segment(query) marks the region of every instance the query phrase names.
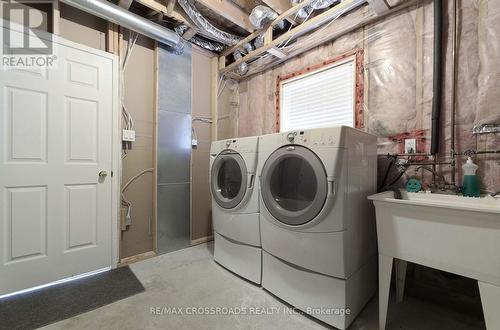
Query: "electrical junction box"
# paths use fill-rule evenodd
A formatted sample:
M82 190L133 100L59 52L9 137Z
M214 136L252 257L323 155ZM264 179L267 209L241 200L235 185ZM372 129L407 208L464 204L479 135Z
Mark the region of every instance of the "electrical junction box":
M417 153L416 146L416 139L405 139L405 152L406 154L410 154Z
M134 142L135 140L135 131L133 130L122 130L122 141L130 142Z

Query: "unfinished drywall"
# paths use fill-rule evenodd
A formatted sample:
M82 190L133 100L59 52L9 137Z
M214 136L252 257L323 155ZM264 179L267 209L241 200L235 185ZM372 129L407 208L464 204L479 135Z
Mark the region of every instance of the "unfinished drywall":
M288 74L356 49L364 49L365 71L364 125L367 131L379 136L379 153L401 152L401 141L393 137L401 133L423 131L423 145L427 146L430 136L430 118L432 102L433 15L433 1L421 1L417 5L376 23L315 48L278 66L243 80L239 84L238 110L234 110L235 102L231 102L223 92L219 99L219 114L238 114L238 120L219 124L219 128L227 135L248 136L276 132L276 81L278 77ZM498 148L500 144L500 135L473 136L470 131L474 125L480 123L500 123L500 113L497 102L500 98L500 40L497 32L500 28L500 2L492 0L459 1L459 35L457 133L458 150ZM451 80L451 6L447 5L447 29L444 39L446 59L444 98L442 115L441 154L444 159L448 159L450 138ZM482 189L493 190L500 187L500 167L497 156L477 156ZM333 24L320 31L324 35L333 32L337 25ZM356 12L338 20L357 19ZM443 166L440 170L449 177L449 168ZM466 160L458 157L459 164ZM417 152L429 152L428 148ZM409 175L415 174L410 170Z
M67 39L87 46L105 51L106 49L106 42L107 22L100 18L89 14L73 7L60 3L59 4L60 12L59 29L60 35Z
M153 156L154 142L153 142L155 110L154 106L155 100L154 90L155 86L155 44L153 40L143 36L139 36L130 56L123 74L124 80L123 94L124 98L124 103L134 122L134 129L136 133L136 141L131 143L131 148L123 155L122 166L122 184L126 183L131 178L142 171L154 167ZM131 224L122 232L120 248L121 258L132 256L147 252L153 251L153 229L154 225L153 212L153 172L147 172L132 182L124 193L131 205ZM130 35L127 30L123 30L124 41L122 47L122 54L124 54Z
M211 138L211 111L210 107L211 101L211 59L212 55L206 52L193 47L192 56L192 116L193 138L197 140L197 147L193 148L191 158L191 240L196 242L212 236L211 205L211 197L209 189L209 165Z

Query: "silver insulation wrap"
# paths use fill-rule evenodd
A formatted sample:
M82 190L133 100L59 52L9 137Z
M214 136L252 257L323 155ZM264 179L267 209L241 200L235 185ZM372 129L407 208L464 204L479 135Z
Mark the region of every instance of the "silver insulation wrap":
M225 46L223 44L206 40L195 35L189 39L189 41L205 49L216 52L220 52L224 50ZM178 35L183 36L185 32L189 29L189 27L183 24L182 24L175 27L175 31L176 31Z
M315 0L317 1L313 1L310 6L315 10L322 9L324 9L333 5L342 2L339 0Z
M304 20L315 10L324 9L337 4L341 2L340 0L318 0L311 2L311 4L301 9L296 13L296 17L299 21L303 21ZM295 5L302 2L304 0L291 0L291 5Z
M223 31L217 28L210 23L207 19L203 17L199 11L186 0L178 0L179 5L181 6L189 17L195 24L195 25L213 39L226 45L232 46L238 43L242 39L239 37Z
M263 5L257 5L252 11L249 18L253 26L257 29L262 29L268 23L274 21L277 17L278 19L278 15L275 11L268 7ZM279 22L277 26L278 28L283 29L284 27L284 22Z
M236 71L239 75L243 75L247 73L248 71L248 64L245 62L244 62L239 65ZM243 56L242 52L238 50L233 53L233 54L235 61L236 61L242 58Z

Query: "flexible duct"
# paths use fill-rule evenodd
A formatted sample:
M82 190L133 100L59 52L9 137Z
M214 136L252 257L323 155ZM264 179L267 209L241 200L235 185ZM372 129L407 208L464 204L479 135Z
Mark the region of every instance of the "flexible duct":
M148 20L125 9L104 0L61 0L61 2L101 18L124 27L160 42L173 48L177 53L181 53L184 46L184 40L172 31Z
M263 5L259 5L254 7L249 17L252 24L256 29L262 29L268 23L274 21L277 17L278 19L278 15L275 11L268 7ZM282 21L277 24L277 28L284 29L284 22Z
M247 73L248 71L248 65L246 62L242 62L244 63L239 64L237 70L236 70L239 75L243 75ZM236 61L242 58L243 56L242 52L238 50L236 50L233 54L235 61Z
M297 11L296 15L296 19L300 21L304 21L314 10L324 9L337 4L341 2L340 0L318 0L311 2L309 5L304 7ZM290 0L291 4L294 5L301 3L304 0Z
M220 52L224 50L225 46L220 43L206 40L195 35L190 38L189 41L205 49L216 52ZM185 35L184 34L189 28L186 24L182 24L175 27L175 31L181 36Z
M199 11L186 0L178 0L179 5L182 7L190 19L194 22L196 26L204 32L210 37L219 42L223 43L223 44L232 46L238 43L241 39L240 37L230 34L219 29L212 25L208 20L203 17Z

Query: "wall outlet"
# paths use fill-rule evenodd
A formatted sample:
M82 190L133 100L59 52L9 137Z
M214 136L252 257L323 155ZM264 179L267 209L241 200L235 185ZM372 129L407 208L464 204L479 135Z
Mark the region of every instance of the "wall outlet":
M191 143L193 148L196 148L198 145L198 140L196 139L192 139L192 143Z
M416 139L405 139L405 153L410 154L418 153L417 152L416 143Z
M135 140L135 131L133 130L122 130L122 141L130 142L134 142Z

